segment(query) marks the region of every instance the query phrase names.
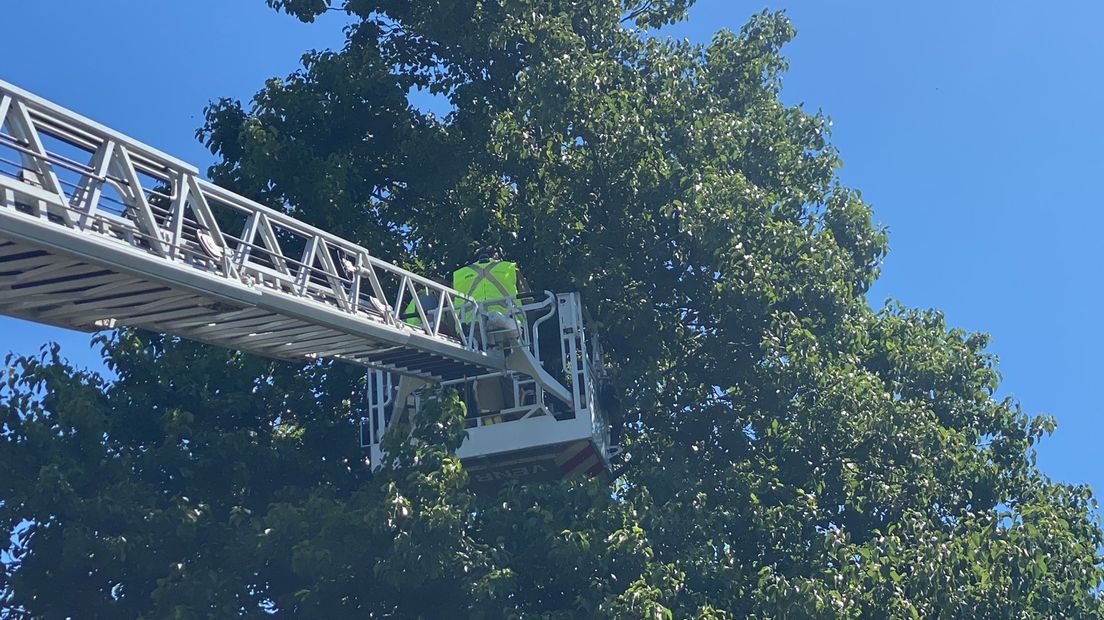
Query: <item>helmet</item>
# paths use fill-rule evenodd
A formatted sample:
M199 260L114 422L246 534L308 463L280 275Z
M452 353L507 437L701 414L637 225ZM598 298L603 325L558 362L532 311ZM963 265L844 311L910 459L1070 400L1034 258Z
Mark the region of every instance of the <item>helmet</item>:
M501 258L501 250L495 246L488 245L480 247L476 252L475 257L477 261L486 260L497 259Z

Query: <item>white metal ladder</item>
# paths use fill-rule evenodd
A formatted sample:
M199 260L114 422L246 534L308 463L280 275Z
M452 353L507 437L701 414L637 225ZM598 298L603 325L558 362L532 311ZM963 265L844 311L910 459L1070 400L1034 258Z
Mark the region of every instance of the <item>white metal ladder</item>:
M207 182L193 166L0 80L0 314L82 330L134 326L281 359L334 358L432 381L450 380L506 369L506 357L483 336L481 311L474 322L463 322L458 308L472 302L459 292L379 259L362 247ZM419 321L412 325L401 314L412 301Z

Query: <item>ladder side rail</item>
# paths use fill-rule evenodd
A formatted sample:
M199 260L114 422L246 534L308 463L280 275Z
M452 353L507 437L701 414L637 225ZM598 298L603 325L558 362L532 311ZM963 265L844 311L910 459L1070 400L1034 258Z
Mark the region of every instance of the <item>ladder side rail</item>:
M263 213L255 212L247 218L234 250L233 259L238 266L239 270L244 269L251 256L254 249L259 249L261 248L250 241L256 238L260 233L261 227L264 217Z
M409 277L412 284L426 287L441 293L448 293L465 300L470 299L455 289L409 271L374 256L365 248L347 240L312 226L283 213L262 205L202 179L196 179L204 192L217 199L250 212L263 212L267 220L291 232L296 233L308 238L316 238L331 247L337 248L349 256L356 256L362 252L366 262L379 269L404 277Z
M265 265L250 261L237 264L239 271L245 276L253 277L258 284L262 284L271 288L282 290L290 289L294 287L295 281L293 276L285 272L273 269ZM256 246L248 247L250 254L255 256L255 252L265 250Z
M431 289L444 298L452 316L456 315L453 299L458 298L467 300L466 296L451 288L403 269L373 256L362 247L303 223L295 219L199 179L198 184L220 202L238 210L262 215L264 223L260 229L271 241L272 249L261 247L246 240L234 238L237 243L248 244L252 248L247 257L258 251L268 253L270 261L282 267L297 268L299 296L330 297L346 312L355 312L355 308L362 307L363 287L359 287L359 278L368 275L372 288L373 296L392 325L403 324L398 315L404 306L405 296L415 284ZM272 222L292 234L310 236L305 255L298 259L277 253L278 243L272 230ZM334 248L342 255L357 256L362 268L355 270L354 279L340 273L332 258L325 258L326 269L310 265L306 262L322 255L318 252L323 245ZM379 279L376 268L399 278L401 284L396 306L390 302ZM460 339L466 348L473 350L484 350L459 328ZM355 303L352 299L345 300L338 293L344 285L359 292ZM318 276L329 281L332 285L328 288L313 285L311 276ZM270 269L249 259L248 268L272 273ZM432 336L440 336L439 321L426 332ZM426 312L419 299L416 304L421 316ZM454 317L453 324L461 323ZM423 325L431 326L427 320Z
M318 237L311 237L307 242L304 252L300 261L298 261L299 267L296 273L296 280L297 294L301 297L306 296L307 290L310 283L314 260L318 252L319 246L321 242Z
M289 230L321 240L354 256L360 251L364 251L373 266L409 277L411 282L433 289L439 294L448 294L466 300L466 295L376 258L359 246L229 191L199 177L195 167L170 155L1 80L0 89L8 100L24 103L33 117L42 119L42 130L49 130L55 137L94 153L103 143L109 140L125 148L135 171L165 181L184 174L199 203L196 214L206 220L202 223L214 232L217 225L208 208L209 198L214 198L233 207L243 207L247 213L263 213L266 218ZM148 241L160 250L163 239L146 229ZM213 234L216 240L223 241L222 234ZM175 230L166 231L176 241ZM140 190L135 187L130 189L135 196ZM386 298L379 301L387 303Z
M446 296L438 294L436 299L437 299L436 307L433 314L433 323L432 330L434 334L440 333L441 324L446 305Z
M425 287L439 294L448 295L466 302L475 303L469 296L456 290L449 286L438 283L430 279L404 269L370 255L367 251L359 248L367 254L367 260L375 267L395 274L404 277L408 277L412 284Z
M146 235L152 251L159 256L168 257L169 254L162 237L163 227L157 222L142 188L138 174L128 153L125 146L119 146L114 149L115 157L111 158L115 174L122 177L127 182L129 191L122 193L124 200L129 208L133 210L134 221L140 231Z
M423 331L428 335L436 335L432 330L431 322L428 317L422 301L422 297L412 283L409 278L405 278L404 283L406 290L410 295L415 308L415 314L420 322L417 327ZM397 306L396 311L405 314L405 306Z
M446 315L450 320L449 325L457 336L461 343L466 348L473 348L474 342L469 336L455 304L455 298L450 294L446 294L439 297L441 312L438 321L443 321ZM440 330L440 326L438 326L438 331Z
M159 221L148 198L158 196L178 203L186 174L177 174L163 165L137 164L137 160L127 147L142 149L134 146L134 142L116 134L98 138L71 126L67 119L44 116L40 109L29 113L36 121L22 124L14 113L24 108L22 100L7 93L3 100L12 101L3 112L9 115L0 120L9 130L8 135L0 134L2 145L43 162L30 171L40 179L57 177L52 168L62 168L78 175L77 183L61 178L58 185L71 188L71 195L60 192L53 205L64 226L86 231L91 229L118 238L124 227L133 228L121 235L131 245L144 243L148 250L163 256L167 247L177 240L174 215L161 209L163 223ZM35 157L35 146L43 143L45 135L86 153L91 162L83 164L63 155L47 151L44 157ZM176 186L175 195L168 195L143 187L139 179L140 171L152 180ZM105 200L119 204L121 215L102 209L100 204ZM103 195L104 185L111 185L122 202ZM17 189L32 199L41 198L25 186ZM42 176L40 168L47 166L49 174ZM21 137L20 130L31 133Z
M92 163L83 163L57 153L48 153L52 165L77 173L82 179L76 184L60 181L73 187L71 206L84 206L79 210L90 215L99 203L100 191L104 183L112 184L129 209L134 209L139 218L135 223L144 228L147 240L155 252L163 246L161 242L176 238L171 231L155 234L155 227L151 226L143 202L150 201L156 196L175 203L182 195L181 190L187 187L183 180L198 173L194 167L133 139L0 81L0 90L19 91L18 97L26 106L39 134L50 137L77 149L93 154ZM136 178L141 174L155 181L175 187L174 195L167 195L145 186ZM171 214L167 214L166 224L172 220ZM82 218L83 228L87 225L87 218ZM88 197L88 189L95 191Z
M159 192L142 187L136 176L143 174L154 180L170 184L181 177L177 170L196 175L196 169L188 164L5 82L0 81L0 91L8 101L14 101L16 109L25 110L24 118L30 117L34 135L18 141L18 124L28 125L10 115L4 119L12 135L20 144L13 145L8 141L8 146L25 151L43 142L39 136L48 136L92 155L91 166L56 153L49 153L49 160L55 166L72 171L81 177L77 184L69 183L73 188L72 198L60 197L90 216L98 203L103 183L110 182L138 218L135 223L143 231L145 243L155 252L163 254L165 237L176 240L171 230L162 235L145 201ZM81 217L82 230L88 226L89 218ZM64 219L69 213L62 213Z
M152 244L155 237L129 226L133 223L109 212L96 212L89 216L92 223L87 229L92 230L95 234L121 243L126 246L136 247L148 253L149 249L138 246L138 242L145 241ZM38 201L47 201L60 210L65 210L72 214L84 216L83 212L67 204L59 205L55 197L38 187L0 175L0 186L12 197L6 197L0 207L14 207L18 202L18 197L22 196L25 200ZM184 246L181 251L193 255L198 251ZM75 221L71 226L61 226L73 230L78 230ZM204 256L207 262L211 262L209 258ZM125 231L124 237L119 235Z
M290 276L291 270L288 265L286 255L279 240L278 236L272 226L269 218L264 212L258 211L254 211L252 216L257 222L257 229L256 234L260 235L260 240L264 243L264 247L271 263L276 270L286 275Z
M58 154L45 151L45 155L41 155L28 146L28 143L13 135L0 134L0 143L24 156L32 158L42 158L48 160L54 165L91 179L102 182L111 178L109 171L104 170L102 173L96 174L97 164L83 164ZM105 141L98 147L91 149L87 152L94 152L106 145L114 146L113 142ZM7 109L0 105L0 119L6 118ZM9 162L23 169L33 171L23 165L15 162ZM41 127L35 126L36 131L44 131ZM0 103L9 102L11 98L0 101ZM126 182L121 179L115 178L119 182Z
M5 94L0 89L0 127L1 129L13 103L14 99L13 95ZM1 137L7 137L5 136L0 136Z
M381 314L386 324L390 325L394 324L386 302L387 296L373 264L365 251L357 254L357 264L355 268L355 275L359 278L367 277L371 288L371 295L366 293L364 298L373 308L377 312Z
M119 188L120 184L113 178L89 179L95 172L89 172L76 183L61 180L61 184L73 188L73 197L57 196L16 176L0 179L0 184L6 189L4 205L11 207L18 206L18 197L22 196L24 201L48 203L54 209L47 212L58 217L61 226L72 229L89 230L134 245L144 240L151 250L163 241L160 234L151 234L155 229L137 230L133 223L115 214L90 208L90 203L80 204L80 192L85 191L95 194L100 193L104 181ZM94 162L101 152L106 153L107 149L92 155ZM125 208L131 208L124 203L119 203ZM17 164L18 170L27 170ZM31 175L38 174L31 169Z
M75 141L66 133L56 133L54 124L44 128L36 123L35 128L38 133L51 137L91 154L90 163L83 163L46 149L45 156L38 156L28 143L10 135L0 134L0 144L29 157L43 159L53 166L76 174L81 178L75 183L59 176L60 185L72 189L71 196L66 197L63 192L59 198L68 199L69 205L90 216L99 205L104 183L113 186L120 196L127 196L134 190L133 185L118 169L117 157L121 156L124 148L111 139L106 139L98 143L89 140ZM127 150L126 154L136 172L152 179L179 188L184 187L182 173L150 165L140 166L135 155ZM149 200L156 196L175 203L182 195L179 190L173 194L167 194L139 185L139 191ZM7 161L28 172L36 173L31 168ZM130 205L109 199L125 209Z
M6 125L10 135L19 145L22 172L19 180L35 185L46 192L51 198L37 200L35 205L39 216L46 218L48 214L59 215L58 210L59 205L67 205L68 201L59 178L53 168L38 126L24 102L15 97L10 103L6 111L6 116L0 119L0 124ZM71 225L72 221L69 213L61 208L60 216L66 225Z
M295 267L297 274L307 273L317 275L330 275L317 268L312 268L302 261L284 256L279 256L262 246L257 245L228 234L224 232L224 237L232 240L240 247L245 249L241 254L242 258L235 258L236 267L244 274L252 274L265 275L276 278L290 285L298 285L299 278L296 274L292 274L289 267ZM278 257L284 269L273 268L258 262L257 254L266 255L273 263ZM338 276L345 282L351 282L351 280ZM314 284L313 280L308 285Z
M243 277L251 277L257 282L286 284L289 289L296 289L299 296L320 300L350 313L356 313L352 292L355 288L355 280L341 273L329 254L325 241L315 237L308 244L308 254L303 259L317 258L322 265L310 265L304 260L298 260L285 255L265 213L255 212L250 214L244 226L243 237L237 237L223 232L223 238L234 245L233 260L237 270ZM259 261L261 257L267 258L272 267ZM253 242L259 235L265 246ZM292 276L292 267L296 273ZM318 282L326 282L325 286Z
M456 313L451 294L438 290L428 289L427 294L437 300L432 310L426 308L421 296L412 293L418 317L422 322L422 326L427 334L437 337L443 335L442 329L443 325L448 325L444 321L446 311L452 320L451 325L455 330L457 337L466 348L467 342L462 329L462 325Z
M0 133L0 147L17 150L24 162L15 168L31 172L9 179L0 174L0 185L5 207L25 209L22 205L39 205L37 213L45 225L62 227L80 235L91 235L169 263L174 263L246 286L271 283L272 292L292 298L305 298L348 316L381 318L393 327L430 337L430 341L411 340L411 346L450 355L431 341L448 340L472 352L489 354L485 307L460 292L373 256L367 249L204 180L193 166L0 80L0 121L7 131ZM397 302L410 293L422 322L420 328L405 326L380 280L383 273L399 281ZM284 233L303 240L308 255L291 257L280 243ZM430 313L415 292L423 289L438 296L436 307ZM359 269L342 271L345 258L355 258ZM459 304L472 307L472 320L463 320ZM62 250L70 237L51 236ZM283 282L294 272L299 288ZM367 305L380 311L378 317L360 309ZM444 335L443 325L455 327L455 335ZM65 177L54 175L54 168L67 170ZM366 275L372 286L360 286Z
M406 294L410 292L409 287L417 286L426 288L439 297L448 297L453 316L457 314L452 299L459 299L465 302L474 303L468 296L448 286L406 270L374 256L363 247L236 194L202 179L198 179L199 186L220 201L242 209L263 213L266 221L292 233L309 237L308 247L323 243L350 257L359 257L360 271L370 267L373 271L377 269L399 278L400 286L393 304L384 292L377 274L370 276L377 301L385 307L385 314L390 315L392 324L402 324L401 315L405 308ZM334 265L332 271L327 270L320 273L328 278L342 280L349 284L349 279L342 276ZM468 336L460 338L468 349L483 350L482 346L473 346L477 340ZM416 303L420 319L426 312L419 299ZM302 265L307 261L297 261L293 258L284 256L288 263ZM439 329L424 330L430 335L437 337L440 333ZM423 326L428 326L430 321L423 321ZM454 323L460 323L458 316Z
M124 240L119 236L114 237L102 232L91 238L80 240L83 235L74 236L75 229L63 227L57 221L47 222L28 214L18 214L13 212L5 215L3 219L14 226L13 231L17 231L21 235L35 228L41 228L42 237L35 233L33 238L40 238L46 240L55 247L62 248L71 240L75 243L74 250L81 253L92 250L94 256L105 256L109 246L118 244L123 252L108 261L124 260L120 264L148 264L156 278L169 273L166 269L175 268L195 269L192 264L184 264L157 257L141 247L134 244L132 240ZM312 323L316 316L321 323L341 331L353 330L349 333L361 332L361 328L357 326L353 316L332 306L318 308L324 312L317 314L311 309L297 308L277 301L277 296L271 298L270 303L276 302L276 308L286 308L296 314L306 311L300 318ZM398 342L406 342L405 346L446 357L454 357L462 348L454 341L445 341L411 333L414 338L399 338ZM207 276L226 281L229 286L218 285L208 290L211 296L218 299L225 297L228 301L243 299L239 296L245 293L241 289L243 283L224 278L222 274L214 272L214 267L204 267ZM10 197L16 195L26 202L24 196L39 189L21 182L11 182L16 190L4 190L5 206L18 204L18 200ZM184 272L179 273L185 280L171 280L193 286L204 280L186 276ZM481 357L461 356L457 359L478 365L487 365ZM97 218L109 222L118 221L118 217L109 217L103 213L97 214ZM124 258L129 253L136 257L143 256L142 260L137 263L131 263ZM492 355L486 360L491 362L490 368L497 367L496 356ZM19 222L28 218L38 220L37 224ZM472 352L484 355L494 352L481 350ZM199 263L202 259L197 256L197 265L207 265L211 262ZM185 249L192 253L199 251L190 247ZM155 264L163 260L164 264L161 268ZM5 181L5 177L0 177L0 186ZM293 296L283 296L291 302ZM363 315L354 318L363 320ZM358 363L368 361L356 359ZM47 232L55 228L57 232ZM170 267L175 262L177 267ZM284 310L277 309L278 314ZM342 315L349 318L340 319Z
M185 219L184 214L190 188L187 172L182 170L177 172L173 182L176 189L176 195L171 202L169 217L167 223L169 230L169 260L176 261L182 258L180 248L183 244L183 236L185 228ZM99 201L97 200L88 207L87 211L91 211ZM109 141L104 144L114 144Z
M354 314L359 314L364 311L361 304L363 277L358 269L350 268L351 264L348 258L342 258L341 267L349 277L350 282L349 287L349 293L351 305L351 312Z
M190 170L198 175L198 169L185 162L123 134L0 79L0 92L5 92L24 102L30 110L49 119L82 131L89 135L100 137L109 137L132 148L133 152L144 159L169 163L172 167Z
M404 307L403 302L408 291L408 287L409 277L404 274L401 275L396 298L393 306L389 308L391 316L396 325L405 323L401 318L402 308Z
M346 284L352 284L338 270L338 268L331 255L330 248L325 241L321 239L319 261L322 265L321 270L325 275L325 279L328 289L321 287L331 294L343 311L352 312L353 305L346 288Z

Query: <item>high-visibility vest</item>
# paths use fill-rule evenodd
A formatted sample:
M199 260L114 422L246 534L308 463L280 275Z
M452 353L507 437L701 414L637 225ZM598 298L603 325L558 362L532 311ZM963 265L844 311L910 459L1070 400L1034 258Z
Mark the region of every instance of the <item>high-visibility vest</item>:
M518 268L516 262L488 260L475 263L454 271L453 288L478 302L483 302L515 297L518 293ZM483 307L490 311L497 311L508 315L508 307L504 304L488 304ZM465 320L470 320L471 313L465 312Z
M419 296L423 310L432 324L434 319L438 305L438 296L434 293L424 294ZM415 300L411 299L401 315L403 321L408 324L414 326L421 326L422 322L418 314Z

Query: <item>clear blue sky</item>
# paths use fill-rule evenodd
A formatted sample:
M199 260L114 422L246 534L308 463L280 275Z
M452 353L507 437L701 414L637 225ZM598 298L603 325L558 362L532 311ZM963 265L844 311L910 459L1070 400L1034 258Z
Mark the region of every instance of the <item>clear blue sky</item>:
M876 219L890 228L891 252L871 299L876 307L890 296L912 306L942 308L953 325L990 333L1004 379L1001 394L1017 397L1029 412L1056 415L1060 429L1040 449L1040 464L1054 478L1104 489L1104 474L1096 456L1104 430L1094 387L1104 371L1104 337L1094 314L1103 302L1098 217L1104 168L1104 126L1097 116L1104 94L1099 65L1104 59L1104 3L1032 2L1024 0L912 3L805 0L771 1L766 6L786 9L800 32L787 51L792 67L785 80L784 99L827 112L834 120L834 141L846 160L841 176L875 206ZM0 77L205 168L212 158L194 138L204 104L221 95L247 99L269 77L291 73L304 49L340 46L342 17L332 15L311 26L269 11L262 0L53 0L49 2L11 2L5 8ZM86 335L0 318L0 351L34 352L44 341L60 341L65 354L80 365L100 366ZM717 28L737 29L764 4L727 0L699 0L688 23L669 29L672 36L705 42Z

